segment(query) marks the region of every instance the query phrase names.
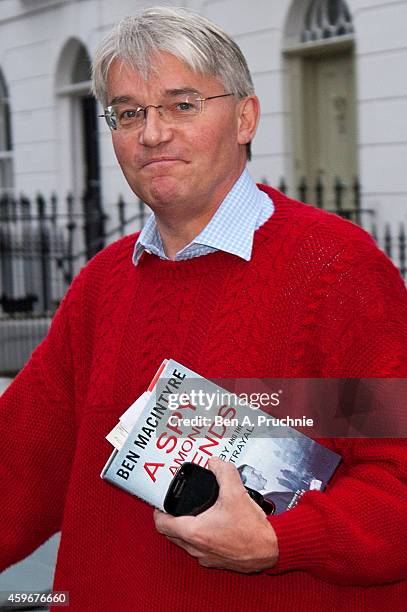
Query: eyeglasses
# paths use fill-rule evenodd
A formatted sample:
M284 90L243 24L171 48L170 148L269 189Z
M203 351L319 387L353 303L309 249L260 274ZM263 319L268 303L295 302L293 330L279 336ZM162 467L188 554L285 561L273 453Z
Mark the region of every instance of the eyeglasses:
M148 109L152 108L156 108L162 120L168 123L186 123L197 117L203 110L205 101L221 98L234 95L230 93L207 97L199 97L199 93L192 93L173 96L167 96L160 105L132 106L127 103L120 103L111 105L104 109L104 114L98 117L104 117L109 127L113 131L134 128L140 128L146 121Z

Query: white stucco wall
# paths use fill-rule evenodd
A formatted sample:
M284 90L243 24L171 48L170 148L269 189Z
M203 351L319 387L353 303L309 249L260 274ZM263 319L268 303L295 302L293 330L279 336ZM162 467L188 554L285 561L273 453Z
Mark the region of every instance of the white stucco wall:
M358 109L359 125L359 162L361 178L364 189L364 206L375 208L379 222L389 221L396 227L398 220L407 220L407 173L405 169L407 154L407 82L405 76L407 69L407 2L387 0L351 0L357 36Z
M61 51L68 39L73 36L83 42L91 56L102 35L121 17L134 11L134 7L144 7L155 3L129 0L4 0L0 4L0 65L8 85L13 111L12 122L14 145L16 191L31 194L55 190L63 194L70 188L73 180L69 155L70 119L62 99L56 96L57 66ZM405 167L407 148L407 44L407 0L348 0L355 26L358 114L359 135L358 140L360 178L363 188L363 204L376 210L380 221L389 220L394 224L399 220L407 221L407 174ZM284 45L287 14L292 4L290 0L188 0L184 2L165 2L193 8L222 25L236 40L246 55L262 105L263 115L253 149L252 173L256 179L266 178L271 183L276 183L284 176L289 177L290 161L290 140L286 134L287 102L284 98L284 65L282 51ZM100 137L103 200L107 203L115 202L119 192L129 200L134 199L115 161L108 132L101 120Z

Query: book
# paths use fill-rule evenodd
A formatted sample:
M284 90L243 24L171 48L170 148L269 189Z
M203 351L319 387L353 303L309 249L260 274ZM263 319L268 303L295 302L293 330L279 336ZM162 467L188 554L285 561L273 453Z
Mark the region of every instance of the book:
M139 397L120 418L119 423L106 437L115 447L101 473L103 479L140 498L154 507L163 510L163 503L170 483L183 462L191 462L206 467L210 458L215 456L236 466L244 485L260 492L265 499L274 503L278 514L294 507L307 490L323 490L341 460L339 455L291 427L283 425L275 426L277 420L265 412L247 403L246 399L228 391L170 358L163 362L146 392ZM276 393L273 400L278 401Z

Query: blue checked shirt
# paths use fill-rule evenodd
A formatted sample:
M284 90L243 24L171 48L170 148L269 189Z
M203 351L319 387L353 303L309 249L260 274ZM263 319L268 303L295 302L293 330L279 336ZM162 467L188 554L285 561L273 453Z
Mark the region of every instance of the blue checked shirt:
M274 211L274 204L268 195L258 189L246 168L225 198L207 225L193 240L176 254L175 261L184 260L208 254L220 250L240 257L249 262L252 252L254 233L262 224L270 218ZM169 259L165 254L161 238L153 214L149 217L136 242L133 257L133 261L136 266L144 250L163 259Z

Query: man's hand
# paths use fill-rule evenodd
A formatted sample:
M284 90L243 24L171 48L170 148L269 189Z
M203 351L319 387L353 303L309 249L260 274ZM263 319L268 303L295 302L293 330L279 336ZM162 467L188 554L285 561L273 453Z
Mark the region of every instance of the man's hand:
M197 516L174 517L159 511L155 511L154 517L157 530L198 560L201 565L206 567L232 570L245 573L257 572L273 567L278 559L278 546L276 534L261 508L250 498L243 485L237 470L233 465L215 457L210 459L209 466L216 477L219 485L219 496L215 504L209 509Z

